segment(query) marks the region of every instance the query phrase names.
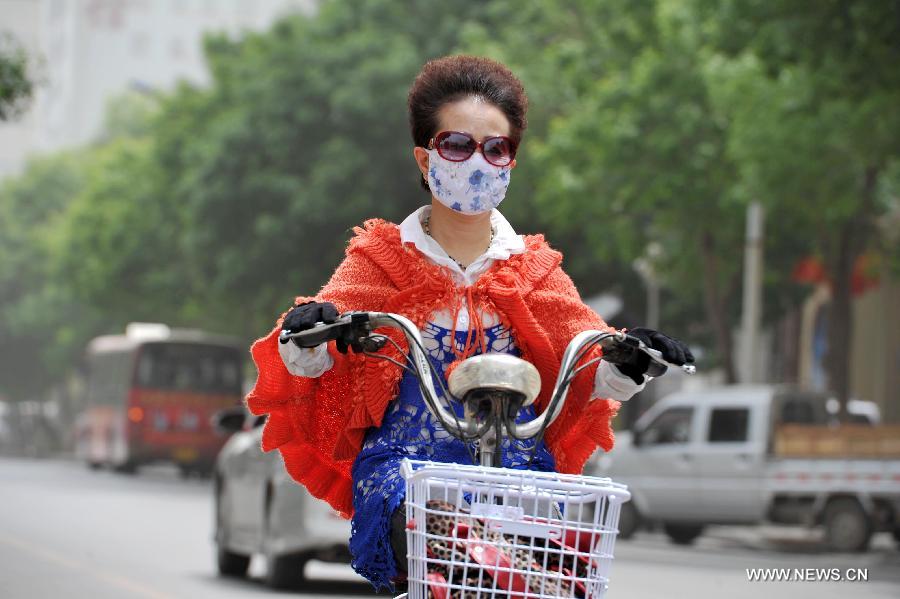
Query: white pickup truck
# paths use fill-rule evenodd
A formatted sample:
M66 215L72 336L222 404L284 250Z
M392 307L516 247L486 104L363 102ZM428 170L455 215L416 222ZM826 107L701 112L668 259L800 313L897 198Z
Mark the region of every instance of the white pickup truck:
M755 524L765 522L824 527L826 543L837 551L865 551L874 532L889 529L900 544L900 426L828 425L825 396L770 386L734 386L698 392L680 392L663 398L640 417L632 432L618 432L615 450L592 459L587 473L608 476L629 486L633 500L624 506L620 522L620 537L628 538L643 523L661 523L672 542L690 544L709 524Z

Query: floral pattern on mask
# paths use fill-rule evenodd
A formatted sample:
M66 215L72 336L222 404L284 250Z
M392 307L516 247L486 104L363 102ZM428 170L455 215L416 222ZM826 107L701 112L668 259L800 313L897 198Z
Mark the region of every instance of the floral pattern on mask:
M443 159L436 150L428 150L429 158L428 180L429 186L436 199L449 208L465 214L476 214L489 211L497 207L504 198L510 181L510 167L499 167L489 164L480 152L476 152L467 160L460 162L454 162Z

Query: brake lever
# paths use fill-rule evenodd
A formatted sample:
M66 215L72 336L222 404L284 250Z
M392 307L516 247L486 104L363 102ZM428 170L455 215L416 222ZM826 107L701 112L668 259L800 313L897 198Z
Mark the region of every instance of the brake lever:
M687 364L677 365L664 360L661 352L639 341L641 350L648 354L652 361L656 364L663 367L661 374L652 374L648 369L648 375L653 376L661 376L669 366L680 368L685 374L691 375L696 374L696 366L692 364Z
M651 360L650 368L647 373L650 377L658 377L665 373L669 366L675 367L690 375L696 374L696 367L692 364L677 365L666 361L663 357L661 352L647 345L639 339L617 330L613 336L609 337L609 343L601 343L603 350L603 359L615 364L625 363L631 360L635 351L643 351Z
M279 334L280 342L285 343L289 340L293 340L299 346L305 348L313 348L332 340L343 339L349 344L367 337L371 332L368 312L349 312L343 314L332 323L318 322L311 328L296 332L290 332L283 329Z

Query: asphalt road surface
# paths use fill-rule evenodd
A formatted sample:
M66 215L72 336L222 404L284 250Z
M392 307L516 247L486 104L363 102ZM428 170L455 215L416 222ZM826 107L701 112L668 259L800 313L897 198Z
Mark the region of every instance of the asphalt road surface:
M0 459L0 599L83 598L238 598L286 596L267 589L260 580L265 564L254 560L249 581L224 580L216 576L213 563L211 490L209 480L180 480L174 468L150 468L135 476L90 471L75 462ZM691 598L764 599L900 598L900 553L889 535L877 535L869 553L857 555L827 553L818 550L815 533L796 529L719 527L706 534L691 548L674 547L659 533L641 533L633 540L617 544L609 598L647 599ZM306 573L315 580L298 595L309 599L374 596L370 587L345 567L312 562ZM843 576L848 568L866 570L869 582L749 582L747 570L752 568L838 569Z

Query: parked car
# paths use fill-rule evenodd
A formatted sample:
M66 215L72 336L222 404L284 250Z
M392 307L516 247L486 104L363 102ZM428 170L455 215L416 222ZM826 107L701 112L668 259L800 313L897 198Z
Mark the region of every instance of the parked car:
M233 433L220 452L215 464L214 481L215 503L215 539L218 571L222 576L245 577L252 555L264 555L267 562L266 583L275 588L296 588L304 582L304 567L310 559L349 564L350 524L324 502L313 497L287 474L279 452L262 453L261 442L264 418L247 415L243 408L228 408L215 415L216 426L220 431Z
M627 484L633 500L624 505L620 521L620 538L627 538L643 523L661 523L672 542L689 544L710 524L755 524L765 522L823 527L827 546L838 551L864 551L874 531L891 531L900 543L900 426L863 424L832 425L825 395L771 386L734 386L698 392L680 392L663 398L638 419L633 432L619 433L615 450L592 460L587 471Z

